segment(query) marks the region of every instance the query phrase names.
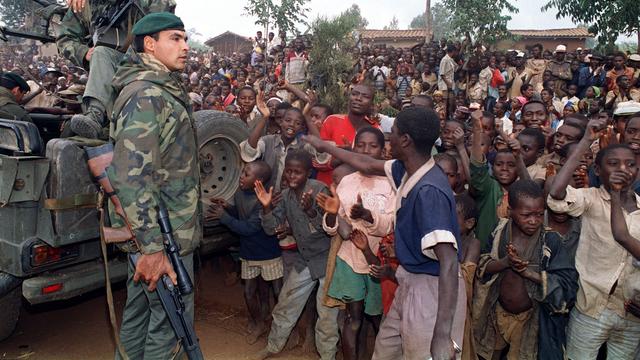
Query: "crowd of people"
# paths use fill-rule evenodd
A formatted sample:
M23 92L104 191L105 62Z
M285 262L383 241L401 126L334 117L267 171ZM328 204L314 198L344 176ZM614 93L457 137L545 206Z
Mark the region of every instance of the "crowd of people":
M224 56L208 52L192 52L181 78L194 110L225 110L246 124L251 135L239 145L244 165L234 199L210 199L205 219L219 221L240 237L241 278L250 319L248 342L253 343L268 332L266 348L256 356L262 359L282 351L306 304L315 308L315 346L322 359L333 359L339 342L344 359L357 359L362 348L357 336L364 322L370 320L377 334L373 359L423 358L430 353L437 359L454 350L464 359L596 359L599 355L614 359L638 359L640 349L640 207L638 172L640 149L640 54L600 54L588 49L569 50L565 45L501 51L443 39L411 48L360 45L353 49L353 70L343 88L349 104L346 114L337 114L312 91L307 39L257 32L252 53ZM29 86L52 102L26 103L26 107L79 106L85 72L59 57L45 57L2 51L2 69L32 80ZM264 308L269 301L259 289L266 283L277 300L273 309ZM316 302L308 301L317 288Z

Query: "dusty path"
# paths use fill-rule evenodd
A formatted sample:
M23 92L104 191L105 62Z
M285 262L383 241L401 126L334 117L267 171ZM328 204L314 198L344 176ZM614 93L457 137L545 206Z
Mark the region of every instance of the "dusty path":
M103 289L67 302L35 307L27 307L22 313L16 330L11 337L0 343L0 359L57 360L113 359L114 350L106 307L106 301ZM224 286L222 272L215 259L206 259L196 281L198 288L196 303L196 329L206 359L217 360L243 360L263 347L267 341L264 337L254 345L247 345L244 336L244 331L247 321L240 283L230 286ZM273 359L300 360L317 359L317 357L306 354L298 347ZM114 290L114 295L117 313L121 316L126 294L124 287L120 285Z

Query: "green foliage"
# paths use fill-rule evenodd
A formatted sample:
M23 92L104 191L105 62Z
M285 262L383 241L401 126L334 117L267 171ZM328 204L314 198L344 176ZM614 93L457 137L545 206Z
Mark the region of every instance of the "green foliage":
M363 29L367 28L368 24L368 20L361 15L361 11L360 7L356 4L351 4L353 5L342 14L344 16L350 16L355 17L357 24L357 29Z
M446 7L441 3L437 3L431 7L433 39L450 38L454 33L453 29L451 26L451 20L453 15L450 9ZM413 18L409 26L410 29L422 29L426 28L425 19L425 15L424 13Z
M272 0L247 0L244 10L245 14L257 18L254 24L267 28L271 26L277 27L280 31L284 31L288 33L297 33L296 24L302 24L307 25L306 18L306 13L310 10L306 5L309 0L281 0L278 4Z
M453 31L453 35L457 36L461 36L469 34L473 36L475 40L485 44L493 44L502 39L510 37L510 34L507 29L507 24L511 17L507 13L518 13L518 8L514 6L507 0L497 0L493 1L477 0L443 0L441 3L444 8L452 9L451 21L447 24Z
M347 99L343 91L345 82L349 80L353 64L350 54L355 44L353 33L361 25L362 21L359 11L355 12L353 7L333 18L320 17L314 20L311 26L312 40L312 49L310 53L311 62L309 70L320 101L329 105L338 112L346 112L347 104Z
M640 1L636 0L550 0L542 8L543 12L552 9L557 9L556 19L567 17L576 23L585 23L592 24L589 28L590 31L598 36L598 40L600 44L614 44L620 34L631 35L640 31Z
M389 25L383 27L384 30L398 30L399 28L399 23L397 17L394 15Z

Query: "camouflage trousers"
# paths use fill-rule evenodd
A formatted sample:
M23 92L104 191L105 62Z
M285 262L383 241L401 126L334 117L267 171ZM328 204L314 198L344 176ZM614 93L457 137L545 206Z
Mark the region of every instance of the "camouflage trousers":
M123 53L105 46L97 46L91 56L90 65L90 70L88 79L83 97L83 101L86 105L90 98L97 99L105 108L107 117L111 119L111 114L114 102L117 96L112 86L113 79L117 68L124 55Z
M156 292L149 292L146 285L142 281L137 284L133 282L134 268L129 263L127 283L127 296L120 333L120 339L129 359L172 359L175 352L177 343L174 331L161 304ZM194 312L194 293L183 297L186 308L186 314L193 322ZM193 253L181 258L192 280L194 279L193 268ZM116 349L115 360L121 360L122 358Z

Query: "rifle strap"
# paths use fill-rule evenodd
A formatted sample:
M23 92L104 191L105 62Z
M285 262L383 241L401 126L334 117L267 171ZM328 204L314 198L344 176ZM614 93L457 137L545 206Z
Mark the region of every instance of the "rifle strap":
M100 230L100 241L104 267L106 294L110 320L111 326L113 331L113 335L117 350L124 360L129 360L129 359L119 337L119 329L115 312L114 303L109 270L106 241L104 236L104 232L106 204L104 204L104 194L102 189L101 189L98 196L98 208L100 220L99 228Z

